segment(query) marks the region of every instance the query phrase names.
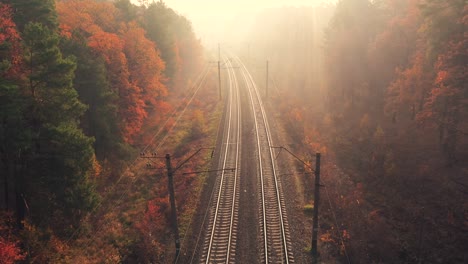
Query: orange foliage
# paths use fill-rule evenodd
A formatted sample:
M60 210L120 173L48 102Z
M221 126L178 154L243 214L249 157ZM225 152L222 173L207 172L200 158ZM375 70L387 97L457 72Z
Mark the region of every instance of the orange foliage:
M332 236L331 233L327 232L328 233L322 234L320 236L320 241L326 243L334 243L335 241Z
M120 26L119 23L116 23L116 16L118 15L118 11L112 3L108 2L99 2L91 0L71 0L67 1L59 1L56 6L59 17L60 24L70 25L72 29L78 29L82 32L85 32L89 34L93 34L98 31L102 30L110 32L117 32Z
M157 98L167 95L167 89L161 82L163 79L162 72L165 66L154 43L145 37L145 31L134 22L128 24L123 36L124 43L125 45L124 50L127 57L130 74L130 80L136 86L144 88L144 96L148 105L155 106Z
M113 63L113 60L118 60L120 64L126 63L126 58L122 52L123 46L123 41L115 34L102 31L98 31L88 39L88 45L99 53L99 55L103 56L108 64Z
M156 103L167 95L167 90L163 83L164 79L162 72L165 66L154 43L146 38L144 30L135 22L120 21L119 10L110 2L98 2L90 0L73 0L56 3L63 35L68 36L77 31L87 38L88 44L95 52L97 56L104 58L107 68L107 74L111 84L111 88L118 96L118 114L121 121L120 125L123 137L126 142L132 143L140 131L145 120L148 115L147 108L155 108L160 104Z

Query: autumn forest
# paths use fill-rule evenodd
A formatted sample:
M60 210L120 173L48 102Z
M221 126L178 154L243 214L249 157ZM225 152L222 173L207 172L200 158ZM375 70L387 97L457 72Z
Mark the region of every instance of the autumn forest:
M192 156L194 150L217 143L226 103L218 97L218 85L223 86L228 74L211 62L219 59L218 51L210 50L196 33L191 21L163 1L97 0L0 0L0 263L171 263L173 243L167 180L164 176L164 161L140 159L154 149L153 156L171 153L177 161L186 161L184 171L207 171L214 153ZM340 0L335 3L320 4L312 7L284 7L267 9L259 13L245 31L246 40L234 39L220 45L238 53L251 71L261 90L270 89L265 105L284 130L285 146L306 163L294 163L295 171L306 171L314 152L322 153L322 196L319 236L320 263L467 263L468 257L468 3L464 0ZM181 234L195 232L192 220L202 201L209 174L189 174L174 181ZM298 212L288 212L305 226L310 226L314 189L311 174L297 173L288 180L300 198L291 201L297 203ZM310 244L295 253L308 255ZM267 59L270 67L266 77L264 65ZM309 237L299 238L310 243Z

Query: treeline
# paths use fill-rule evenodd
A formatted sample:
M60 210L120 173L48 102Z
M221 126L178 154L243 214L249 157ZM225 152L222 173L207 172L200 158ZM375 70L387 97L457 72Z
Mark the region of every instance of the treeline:
M190 22L160 1L141 6L133 5L129 0L107 1L81 0L1 0L0 5L0 166L1 181L0 263L8 263L23 259L33 262L48 262L53 260L48 253L57 251L59 246L73 238L73 234L100 202L100 191L106 183L114 181L125 167L127 161L135 157L135 146L144 144L139 137L149 115L161 116L169 109L166 100L169 93L180 90L201 63L202 47L193 32Z
M468 143L468 68L468 39L466 33L468 22L468 6L464 0L439 1L435 0L340 0L327 26L314 33L314 25L301 26L307 31L302 35L296 34L296 27L281 31L282 26L300 18L284 18L268 31L272 36L264 41L265 56L279 58L277 67L278 105L289 110L285 116L293 135L314 150L326 152L325 158L336 163L347 173L340 175L330 167L330 174L323 179L330 189L338 188L333 194L338 227L327 210L323 213L322 228L324 244L335 243L336 247L323 247L346 263L346 256L354 263L465 263L468 257L464 248L467 243ZM298 44L288 40L315 35L322 35L319 46L312 38L306 48L287 48ZM324 12L314 14L316 18L309 12L302 20L317 21ZM286 75L281 73L281 69L298 69ZM314 59L319 61L319 75L313 63ZM281 46L271 41L276 38L283 40ZM317 56L309 56L311 49Z
M364 263L372 259L388 263L409 263L413 262L438 263L465 263L468 256L462 246L467 244L467 223L468 121L468 91L467 80L468 40L466 33L468 22L468 4L462 0L441 1L431 0L393 0L372 2L359 0L340 1L327 31L325 43L327 80L326 109L326 119L321 123L323 130L330 134L330 139L340 164L354 171L352 180L364 183L363 192L372 209L376 210L370 224L379 236L372 237L368 245L356 243L360 238L368 239L363 228L356 226L352 230L355 236L348 241L355 257Z

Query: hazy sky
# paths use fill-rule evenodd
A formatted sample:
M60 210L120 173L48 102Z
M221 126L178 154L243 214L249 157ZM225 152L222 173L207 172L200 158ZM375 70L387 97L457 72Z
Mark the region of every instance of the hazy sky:
M243 12L247 10L252 11L257 11L265 8L287 6L297 6L312 5L325 2L335 2L335 0L166 0L165 3L170 7L180 12L189 16L194 15L206 15L210 16L227 15L235 15L236 13Z
M205 41L210 40L215 41L215 38L220 38L220 35L226 33L226 29L231 27L236 24L241 25L246 25L249 23L244 20L252 19L252 15L264 9L285 6L310 6L325 3L333 3L338 0L164 0L167 6L173 9L180 14L185 16L191 21L195 31L200 38ZM139 0L130 0L135 3Z

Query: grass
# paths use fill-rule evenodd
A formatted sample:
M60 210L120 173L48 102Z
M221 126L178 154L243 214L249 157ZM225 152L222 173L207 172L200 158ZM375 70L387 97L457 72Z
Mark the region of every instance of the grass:
M308 215L312 215L314 209L314 205L312 204L307 204L305 205L304 205L303 209L304 213Z
M304 247L303 250L304 253L309 253L310 255L311 249L313 247L309 246L306 246L308 247Z

